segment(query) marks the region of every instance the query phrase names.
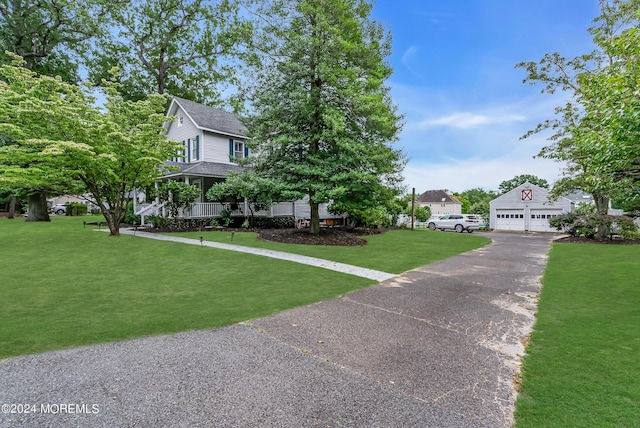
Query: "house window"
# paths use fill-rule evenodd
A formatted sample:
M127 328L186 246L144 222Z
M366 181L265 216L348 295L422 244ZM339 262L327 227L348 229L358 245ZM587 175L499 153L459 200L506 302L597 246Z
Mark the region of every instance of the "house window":
M184 118L183 116L179 116L178 121L178 126L182 126L184 123Z
M199 136L195 136L195 137L191 139L191 146L190 161L199 161L200 159L200 151L199 140Z
M238 141L234 141L234 157L237 158L243 158L244 156L244 142Z

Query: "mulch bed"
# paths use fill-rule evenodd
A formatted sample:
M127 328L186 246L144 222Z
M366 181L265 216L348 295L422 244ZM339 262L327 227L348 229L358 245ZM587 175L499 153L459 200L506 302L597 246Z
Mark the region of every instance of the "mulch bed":
M160 229L145 227L138 230L153 233L199 231L205 233L208 231L226 231L245 232L249 231L258 233L258 239L268 241L292 244L336 246L362 246L368 243L362 236L384 233L389 228L379 228L375 229L342 227L334 228L321 228L320 233L315 235L310 233L308 228L300 229L287 228L279 229L249 229L227 228L220 228L204 230L198 228L177 230L164 228Z
M259 233L259 239L276 242L292 244L318 245L331 246L362 246L367 244L367 241L360 236L375 233L381 233L382 229L332 228L321 228L319 234L311 234L308 229L275 229L261 230Z

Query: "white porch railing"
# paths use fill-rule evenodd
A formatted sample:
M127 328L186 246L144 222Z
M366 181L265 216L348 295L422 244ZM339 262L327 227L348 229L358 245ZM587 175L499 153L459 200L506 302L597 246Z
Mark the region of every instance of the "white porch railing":
M250 216L251 214L248 204L239 203L235 209L231 210L231 207L237 204L215 203L194 203L191 208L183 211L179 216L183 218L218 218L222 216L222 212L226 210L230 211L232 217L239 217ZM277 217L294 216L295 212L294 202L282 202L272 204L270 208L263 210L253 210L254 217ZM146 224L145 217L152 215L159 215L166 216L167 214L163 204L159 205L152 203L150 204L137 204L135 214L141 216L141 224Z
M232 204L225 204L224 203L196 203L188 210L184 212L184 218L200 218L221 217L223 211L227 210L231 212L231 216L235 217L240 216L251 216L251 210L243 203L237 204L237 208L231 210ZM253 210L253 215L259 217L267 217L290 216L294 215L294 202L281 202L272 204L271 208L264 210Z

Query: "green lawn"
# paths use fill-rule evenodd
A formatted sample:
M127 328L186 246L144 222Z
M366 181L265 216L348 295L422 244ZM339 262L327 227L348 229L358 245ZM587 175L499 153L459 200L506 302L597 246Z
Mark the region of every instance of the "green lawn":
M0 292L2 297L0 309L0 358L95 343L149 335L223 326L336 296L373 284L371 280L295 263L234 252L128 236L114 237L94 231L95 226L83 227L83 221L97 221L98 217L53 217L51 223L28 223L21 219L0 219ZM329 259L333 255L364 263L368 257L381 259L380 265L371 267L392 272L424 264L439 258L483 245L487 238L448 233L405 232L374 237L380 243L386 240L387 250L377 244L359 247L361 254L349 249L322 248ZM278 249L288 251L295 246L277 245ZM434 242L427 246L418 245L420 239ZM457 241L466 242L461 248Z
M217 231L176 233L175 236L197 239L202 236L204 240L256 247L289 252L307 256L316 257L391 273L401 273L411 269L480 247L490 242L490 239L476 234L459 234L452 232L430 231L426 229L414 230L397 230L375 235L363 236L368 242L367 246L347 247L299 245L270 242L257 239L257 233L251 232L235 232L231 241L231 232L223 232Z
M518 428L531 427L636 427L640 425L640 246L623 246L584 244L554 244L545 273L536 324L525 359L521 392L517 402L516 419Z

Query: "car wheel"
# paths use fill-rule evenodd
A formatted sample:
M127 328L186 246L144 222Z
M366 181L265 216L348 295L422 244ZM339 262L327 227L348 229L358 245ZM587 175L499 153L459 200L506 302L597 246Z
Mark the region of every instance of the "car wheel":
M65 211L61 209L60 209L54 212L56 213L54 214L61 215L65 214Z
M428 229L431 230L435 230L436 228L436 227L435 223L432 223L432 222L428 224Z
M455 231L458 233L462 233L464 231L464 227L461 225L459 224L455 226Z
M468 228L470 229L467 229L467 232L470 234L473 232L472 229Z

